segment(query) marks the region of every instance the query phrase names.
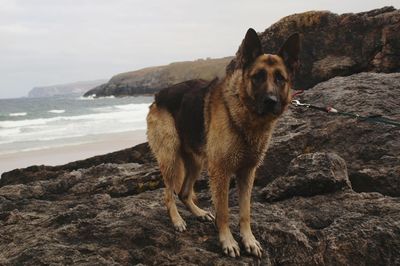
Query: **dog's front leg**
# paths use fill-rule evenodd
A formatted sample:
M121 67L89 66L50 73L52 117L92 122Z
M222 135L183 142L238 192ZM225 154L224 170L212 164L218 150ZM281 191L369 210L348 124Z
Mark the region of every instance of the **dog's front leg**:
M236 257L240 256L240 249L238 244L233 237L229 225L229 218L228 199L229 191L230 175L222 172L216 168L212 167L209 171L210 175L210 187L212 195L213 202L215 207L216 214L216 218L215 222L219 232L219 239L224 253L232 257Z
M242 242L245 248L245 251L258 257L262 257L262 249L260 244L255 238L252 232L250 224L251 199L251 195L255 174L256 168L251 168L249 169L243 169L237 172L237 181L239 193L239 204L240 212L239 210L240 218L240 233L242 238Z

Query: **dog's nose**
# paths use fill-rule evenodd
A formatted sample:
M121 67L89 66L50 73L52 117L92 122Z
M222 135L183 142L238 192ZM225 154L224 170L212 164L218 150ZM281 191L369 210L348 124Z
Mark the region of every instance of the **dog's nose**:
M269 106L274 106L278 101L276 96L272 95L269 95L265 97L264 100L264 105Z

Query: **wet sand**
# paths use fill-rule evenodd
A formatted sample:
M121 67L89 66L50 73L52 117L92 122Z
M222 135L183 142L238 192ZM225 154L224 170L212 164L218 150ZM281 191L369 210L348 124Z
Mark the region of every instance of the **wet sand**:
M128 148L146 141L145 130L138 130L129 132L98 135L94 136L90 143L86 143L75 145L70 145L61 147L57 147L38 150L13 153L0 155L0 175L5 172L18 168L24 168L33 165L59 165L68 163L74 161L88 158L93 156L100 155Z

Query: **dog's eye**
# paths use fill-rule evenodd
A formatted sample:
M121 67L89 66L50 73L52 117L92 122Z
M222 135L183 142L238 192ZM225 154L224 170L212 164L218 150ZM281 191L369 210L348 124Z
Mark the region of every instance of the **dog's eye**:
M275 81L279 86L283 86L287 81L280 72L276 72L275 75Z
M260 71L258 72L251 77L251 78L253 82L253 83L258 84L264 81L265 81L266 77L266 75L265 71Z

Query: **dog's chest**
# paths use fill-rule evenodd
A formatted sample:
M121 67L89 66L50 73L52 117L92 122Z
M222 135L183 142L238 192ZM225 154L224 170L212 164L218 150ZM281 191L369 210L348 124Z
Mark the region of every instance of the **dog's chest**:
M266 137L265 139L258 141L247 142L246 145L242 146L242 150L241 154L243 154L243 156L242 160L245 165L247 161L250 165L258 165L260 161L264 158L267 149L268 143L268 141Z
M268 135L263 138L255 139L250 139L250 140L242 138L236 138L236 141L232 143L231 147L228 150L226 158L229 162L232 165L233 169L248 168L252 168L258 166L263 159L265 155L268 145L269 139Z

